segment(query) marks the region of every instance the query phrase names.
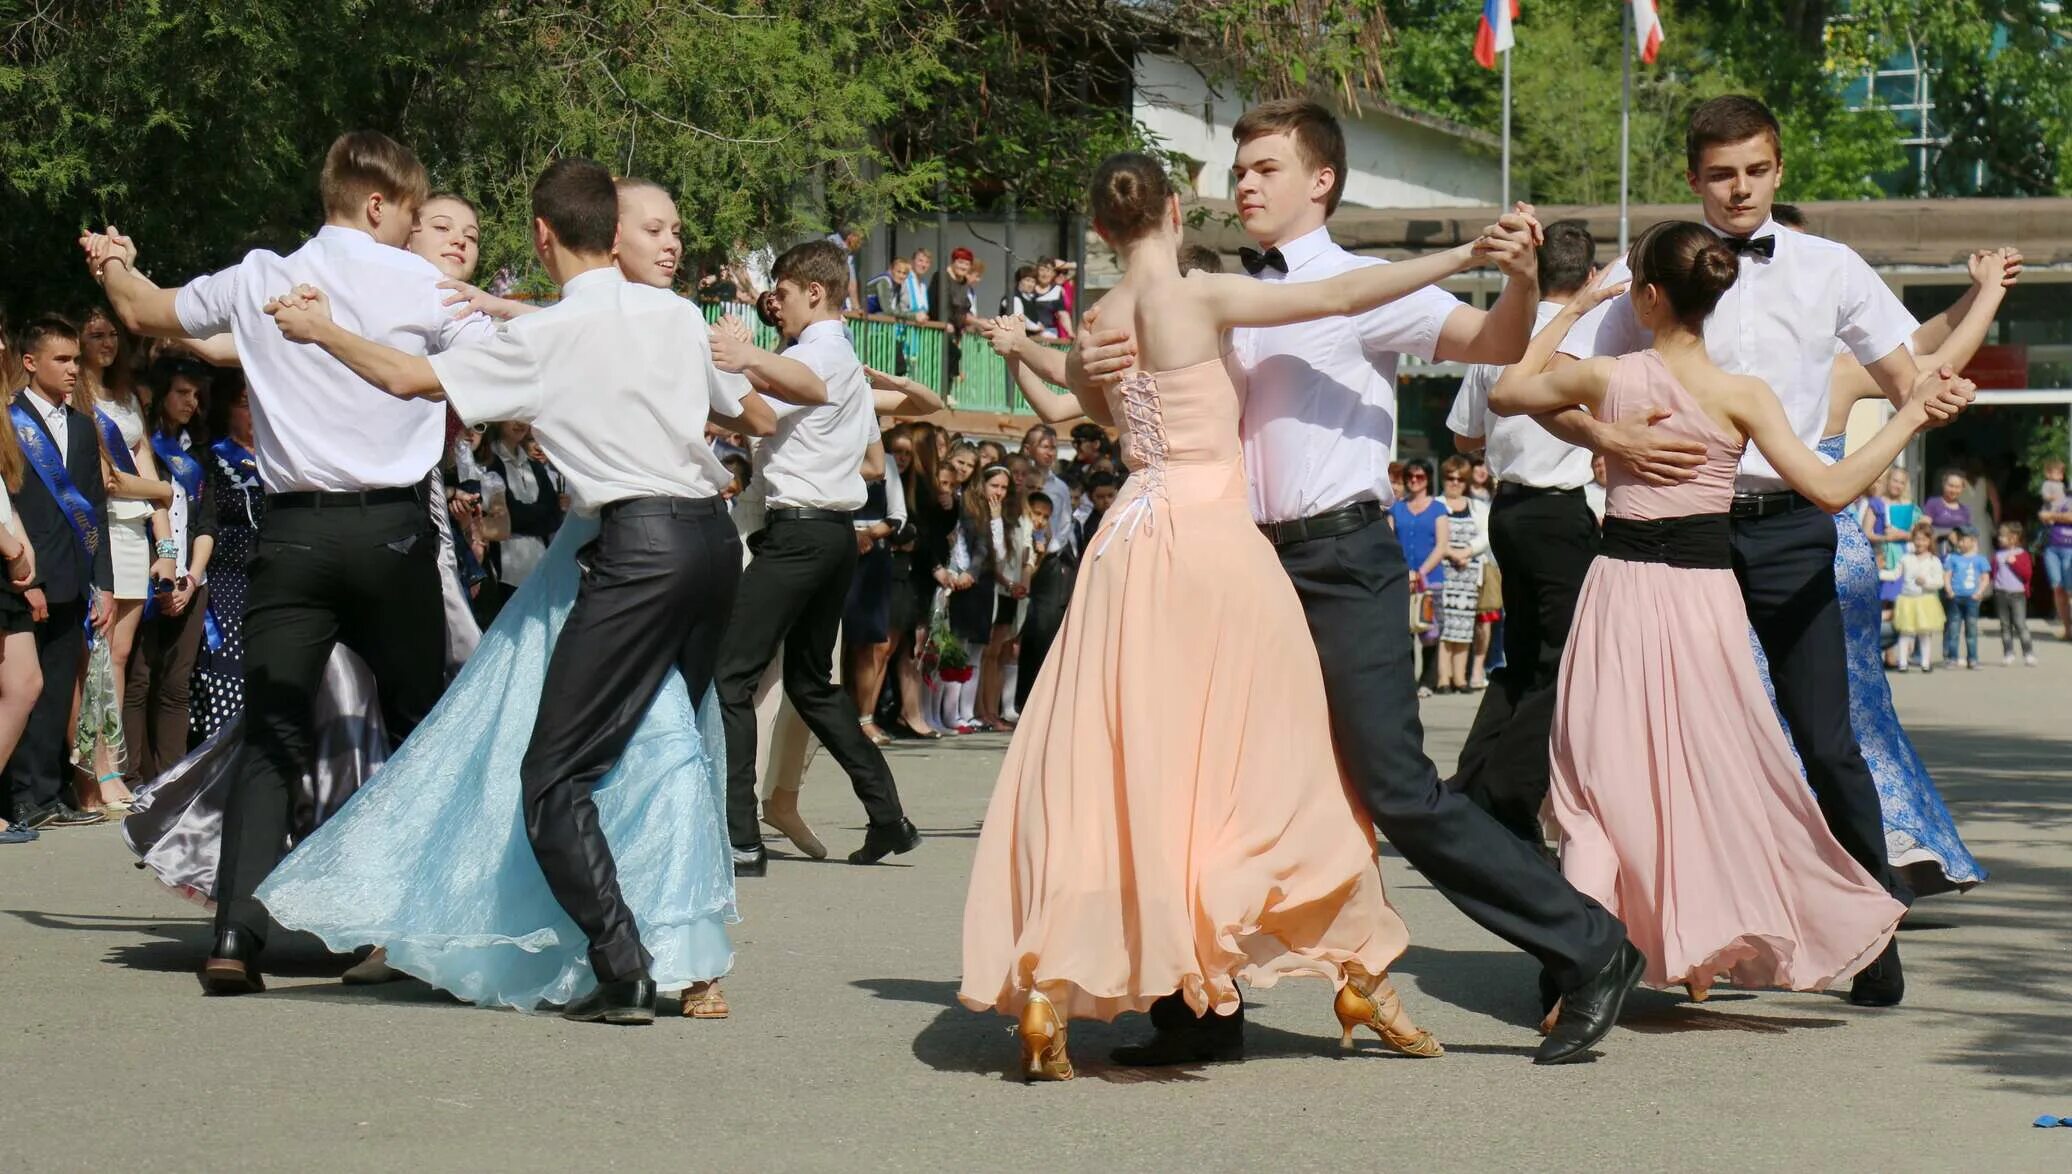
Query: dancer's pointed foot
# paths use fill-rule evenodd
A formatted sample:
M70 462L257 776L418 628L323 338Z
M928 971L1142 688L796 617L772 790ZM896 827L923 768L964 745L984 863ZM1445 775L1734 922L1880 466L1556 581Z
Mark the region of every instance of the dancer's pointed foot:
M779 788L763 804L762 822L786 837L801 853L815 860L825 859L828 854L826 847L797 811L797 792Z
M1695 1003L1703 1003L1709 999L1712 984L1708 981L1692 981L1684 983L1690 1000Z
M598 1022L621 1025L641 1025L653 1023L656 995L655 984L647 972L642 970L626 978L600 982L590 993L567 1005L562 1012L562 1018L582 1022Z
M699 1019L723 1019L730 1016L730 1008L717 980L694 983L681 993L681 1013L683 1017Z
M1025 1005L1019 1024L1023 1078L1025 1082L1070 1080L1075 1075L1067 1051L1067 1025L1048 999L1040 993L1032 993Z
M1340 988L1333 1009L1342 1029L1341 1047L1348 1050L1354 1048L1354 1030L1364 1026L1374 1031L1390 1047L1406 1055L1428 1058L1444 1055L1444 1049L1429 1031L1417 1027L1402 1007L1400 999L1386 975L1370 976L1349 967L1345 985Z
M1534 1058L1535 1064L1550 1065L1578 1061L1612 1029L1627 997L1645 971L1646 959L1630 941L1624 942L1602 970L1578 988L1565 994L1558 1009L1558 1018Z
M375 985L399 981L409 976L387 964L385 948L377 947L364 959L346 971L341 977L342 982L349 985Z
M921 839L919 832L909 819L901 817L895 824L869 824L864 845L847 858L851 864L875 864L890 854L903 854L919 846Z
M221 931L217 937L214 949L200 972L200 981L206 995L231 996L263 992L265 988L257 963L259 944L244 930L233 928Z

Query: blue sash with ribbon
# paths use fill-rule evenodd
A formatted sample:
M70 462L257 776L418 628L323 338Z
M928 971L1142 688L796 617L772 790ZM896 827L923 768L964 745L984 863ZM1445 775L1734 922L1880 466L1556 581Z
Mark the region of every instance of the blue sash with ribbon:
M64 459L45 427L18 398L11 407L10 413L20 446L26 458L56 502L72 528L87 558L89 579L102 537L101 519L94 506L76 486L69 475Z
M180 447L177 437L156 432L151 438L152 447L159 458L185 493L190 503L201 496L204 471L199 461Z
M121 434L120 427L103 411L97 408L94 414L103 445L116 469L121 472L131 476L139 475L133 455Z

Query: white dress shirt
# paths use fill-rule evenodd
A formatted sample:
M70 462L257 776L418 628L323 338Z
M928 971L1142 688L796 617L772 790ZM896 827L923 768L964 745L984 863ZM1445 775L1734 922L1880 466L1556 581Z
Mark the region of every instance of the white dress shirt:
M193 338L232 332L250 392L257 462L266 491L352 491L417 484L438 463L444 438L444 409L435 402L399 400L364 382L322 348L288 341L262 309L268 301L306 282L327 294L335 321L365 338L413 355L434 354L489 334L493 323L478 314L457 321L437 284L444 276L427 261L406 250L383 245L362 230L327 224L311 240L285 258L264 249L251 252L236 266L192 281L177 294L176 311L183 330Z
M873 393L866 373L849 340L844 323L834 320L812 322L783 354L808 366L826 382L827 403L802 407L773 399L769 403L777 417L774 434L757 444L754 463L757 478L766 483L765 500L768 508L807 508L852 511L863 506L867 492L860 465L870 444L878 438Z
M46 399L31 386L23 389L27 403L43 421L53 441L61 463L68 459L69 417L71 413L64 402L54 403Z
M715 368L706 323L696 305L666 290L628 282L615 266L580 273L563 285L559 303L502 324L481 344L433 355L431 361L453 408L468 423L517 420L531 422L540 446L563 476L576 511L590 516L614 501L650 496L717 497L732 478L703 434L712 410L738 416L748 381Z
M1592 480L1590 451L1555 438L1531 416L1499 416L1489 409L1489 394L1506 369L1499 365L1475 364L1468 369L1446 422L1450 431L1465 438L1485 438L1484 456L1493 479L1530 487L1549 489L1575 489ZM1544 300L1538 304L1534 331L1535 335L1563 309L1563 304Z
M1866 262L1845 245L1809 234L1787 230L1767 220L1750 238L1775 237L1774 258L1743 253L1738 280L1723 296L1704 329L1708 354L1724 371L1762 378L1780 398L1795 435L1811 450L1822 440L1829 408L1830 382L1838 341L1866 366L1906 345L1918 323ZM1560 349L1579 358L1622 355L1646 348L1652 340L1637 319L1629 297L1622 295L1583 316ZM1735 488L1742 493L1765 493L1790 488L1754 445L1747 447ZM1629 281L1627 261L1620 259L1602 281Z
M1387 476L1396 430L1396 372L1400 355L1433 358L1446 319L1464 304L1443 289L1429 286L1364 314L1234 331L1233 347L1248 376L1242 418L1244 450L1255 518L1261 522L1293 521L1366 500L1387 504L1392 498ZM1301 282L1321 280L1358 267L1388 263L1351 254L1332 242L1324 226L1280 247L1289 272L1263 271L1261 280Z

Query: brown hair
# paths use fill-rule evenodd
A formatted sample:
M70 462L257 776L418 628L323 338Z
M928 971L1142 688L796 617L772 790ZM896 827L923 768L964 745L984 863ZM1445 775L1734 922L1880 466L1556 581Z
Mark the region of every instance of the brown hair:
M1448 457L1441 462L1439 470L1442 487L1445 479L1458 476L1465 486L1469 481L1472 468L1471 462L1464 457L1456 455Z
M1780 124L1769 109L1757 99L1742 95L1726 95L1705 101L1693 110L1687 126L1687 166L1692 173L1698 172L1701 153L1708 147L1739 143L1766 133L1780 160L1782 156Z
M1091 184L1090 203L1095 226L1118 246L1133 242L1154 229L1165 212L1167 203L1174 194L1173 185L1164 166L1152 156L1138 152L1122 152L1108 157L1097 168ZM1023 273L1018 269L1016 276L1018 283Z
M1223 273L1223 265L1220 255L1212 249L1199 244L1186 244L1180 249L1178 258L1180 271L1183 276L1194 271L1199 271L1215 274Z
M470 199L456 192L444 190L431 192L424 201L424 205L441 201L454 202L463 206L480 221L481 213L479 207Z
M577 156L555 160L544 169L531 189L532 216L546 222L562 246L574 252L593 255L609 253L616 242L618 222L618 193L608 169L594 161Z
M802 290L817 283L827 298L838 302L848 295L848 254L844 248L828 240L822 239L805 242L790 248L777 258L772 267L771 274L773 284L788 281Z
M1278 133L1287 134L1295 144L1305 164L1313 170L1330 169L1333 174L1333 184L1326 201L1326 215L1334 213L1341 200L1347 180L1347 153L1344 135L1337 118L1325 107L1317 102L1303 99L1282 99L1264 103L1244 112L1233 128L1233 139L1240 146L1256 138Z
M1697 332L1738 276L1738 259L1708 227L1693 221L1665 221L1652 226L1633 243L1630 261L1635 281L1657 287L1666 296L1679 321L1687 328Z
M113 313L104 306L94 306L81 317L78 340L82 345L82 358L77 389L82 410L90 410L112 400L133 404L138 400L132 336ZM96 320L106 323L116 333L116 355L104 372L93 371L84 360L84 334Z
M340 135L328 150L321 173L320 191L326 215L351 216L368 196L378 193L408 208L421 207L429 193L429 178L423 165L409 149L378 131L360 130Z

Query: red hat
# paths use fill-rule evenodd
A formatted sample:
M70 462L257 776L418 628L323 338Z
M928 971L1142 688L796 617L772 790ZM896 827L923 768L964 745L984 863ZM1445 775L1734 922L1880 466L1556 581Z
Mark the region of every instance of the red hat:
M972 261L976 259L974 253L968 247L959 246L952 250L951 259L952 263L959 260Z

